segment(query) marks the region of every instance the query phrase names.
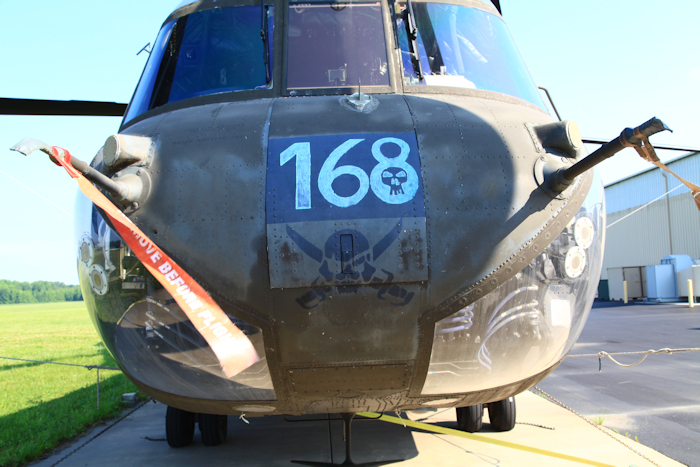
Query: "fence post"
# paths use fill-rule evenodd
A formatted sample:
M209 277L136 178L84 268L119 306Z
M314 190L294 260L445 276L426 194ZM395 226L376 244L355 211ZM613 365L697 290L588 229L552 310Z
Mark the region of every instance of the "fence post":
M18 361L23 361L46 364L63 365L67 366L82 367L88 370L96 369L97 379L96 383L97 393L97 408L99 411L100 405L99 378L99 372L100 368L107 370L116 371L121 371L121 369L116 367L110 367L95 365L82 365L69 363L65 363L45 361L28 359L17 358L0 356L0 359L4 359Z
M688 289L688 302L689 308L693 308L694 306L694 298L693 283L691 279L687 279Z

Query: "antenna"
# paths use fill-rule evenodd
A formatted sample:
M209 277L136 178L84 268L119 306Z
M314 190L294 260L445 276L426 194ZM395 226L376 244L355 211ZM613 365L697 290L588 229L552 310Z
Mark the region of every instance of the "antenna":
M137 56L141 54L141 53L145 51L146 52L150 55L152 51L152 47L150 50L149 47L150 45L151 47L151 42L149 42L136 54Z

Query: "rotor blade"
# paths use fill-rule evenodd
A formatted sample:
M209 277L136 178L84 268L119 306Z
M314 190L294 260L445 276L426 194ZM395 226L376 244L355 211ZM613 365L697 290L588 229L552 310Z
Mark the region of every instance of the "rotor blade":
M110 102L88 101L79 101L75 100L67 101L27 99L4 98L0 98L0 115L27 115L82 116L113 116L122 117L126 110L127 104Z
M665 146L654 144L654 148L658 149L667 150L671 150L689 152L700 152L700 148L687 147L677 146ZM599 144L603 145L609 142L608 140L589 138L582 139L583 143L590 144Z

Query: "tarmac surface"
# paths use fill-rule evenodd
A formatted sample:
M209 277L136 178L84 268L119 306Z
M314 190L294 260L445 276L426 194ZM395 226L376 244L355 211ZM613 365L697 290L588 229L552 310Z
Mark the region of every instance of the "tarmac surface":
M588 418L603 418L603 425L638 438L639 442L689 466L700 466L700 352L649 355L643 363L632 368L619 367L606 357L602 361L602 372L598 371L598 358L568 358L546 379L538 387ZM700 307L688 308L687 304L642 304L634 302L624 305L620 302L601 302L595 304L583 331L570 355L598 353L599 351L614 352L657 350L665 348L700 348ZM625 365L637 362L643 355L613 357Z
M453 434L440 434L395 423L380 421L353 421L353 460L358 463L395 459L405 459L391 466L503 466L524 467L593 465L646 467L653 464L613 439L610 434L621 440L660 466L679 466L683 465L607 429L607 435L566 410L531 392L526 392L516 397L519 422L511 432L493 433L488 424L472 439ZM58 465L62 467L78 467L146 466L153 467L202 466L293 466L291 460L303 460L342 463L344 459L343 429L340 422L288 423L278 416L248 419L248 424L236 417L229 417L227 442L217 447L204 447L197 431L192 445L178 449L169 448L165 439L165 405L148 403L78 450L74 451L105 428L100 426L71 446L34 465L42 467L50 467L67 455ZM454 408L404 412L404 418L425 422L438 429L456 428ZM488 442L516 443L519 447L493 445ZM557 453L575 457L577 461L558 459ZM522 422L538 424L554 429L522 424ZM547 453L527 451L533 448Z
M397 466L570 466L581 465L622 466L700 466L700 353L653 355L636 368L622 368L603 360L603 371L599 374L597 358L569 358L548 378L538 386L589 419L603 417L603 426L598 428L541 396L528 392L516 396L518 423L511 432L499 433L491 431L486 410L483 430L474 435L457 431L455 409L433 409L403 413L404 419L427 424L404 426L398 418L391 417L390 421L353 421L352 456L356 463L398 459ZM165 406L148 402L118 423L96 428L67 447L34 464L41 467L95 466L104 467L131 465L155 467L202 466L292 466L291 460L303 460L342 463L345 456L342 422L288 423L278 416L242 419L229 417L227 442L217 447L204 447L197 430L192 446L170 449L165 440ZM693 310L677 305L628 305L623 307L594 308L573 354L700 346L700 307ZM623 361L630 364L639 358L630 355Z

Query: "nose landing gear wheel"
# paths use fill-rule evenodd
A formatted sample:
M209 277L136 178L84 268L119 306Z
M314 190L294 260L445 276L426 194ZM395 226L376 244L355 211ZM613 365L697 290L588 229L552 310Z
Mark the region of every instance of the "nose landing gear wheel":
M457 420L458 428L463 431L472 433L477 432L482 428L483 404L479 404L471 406L456 408L457 416Z
M199 414L199 428L201 435L203 444L206 446L216 446L221 444L226 440L227 432L227 415Z
M173 407L168 406L166 414L166 436L169 446L175 448L184 447L191 444L194 435L195 421L195 414Z
M514 428L516 417L516 410L514 397L510 397L502 401L494 402L488 404L488 409L491 426L494 430L499 432L512 430Z

